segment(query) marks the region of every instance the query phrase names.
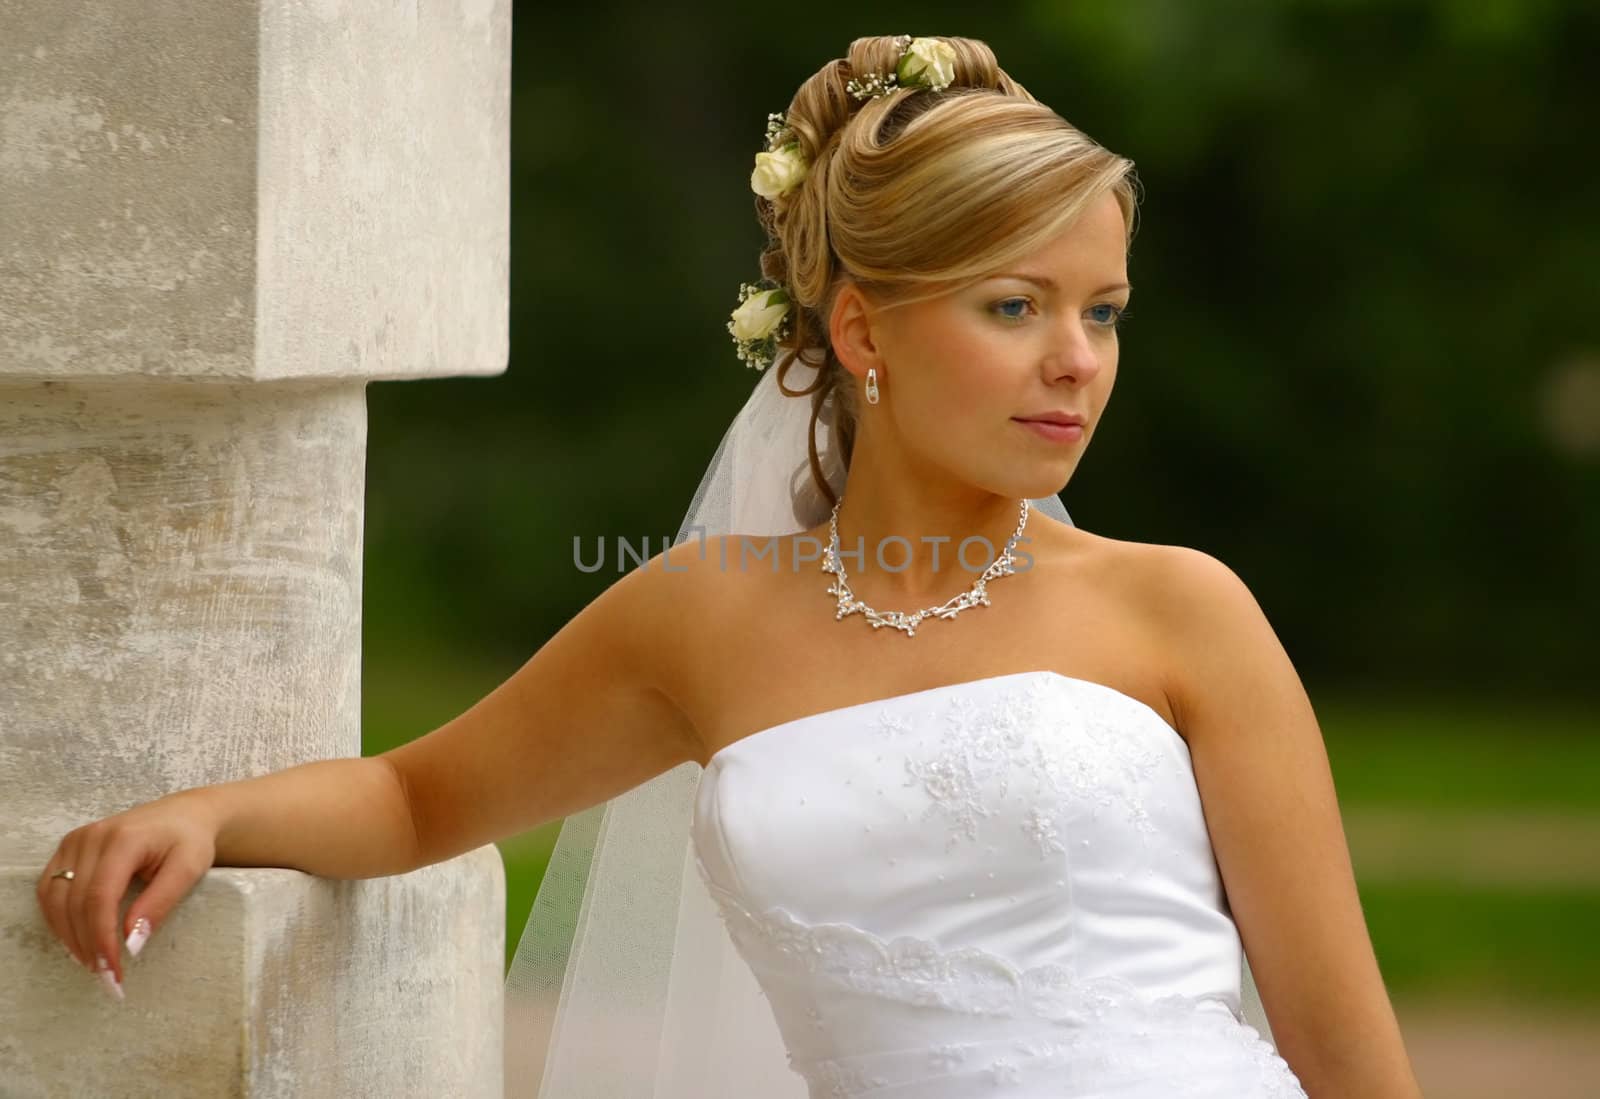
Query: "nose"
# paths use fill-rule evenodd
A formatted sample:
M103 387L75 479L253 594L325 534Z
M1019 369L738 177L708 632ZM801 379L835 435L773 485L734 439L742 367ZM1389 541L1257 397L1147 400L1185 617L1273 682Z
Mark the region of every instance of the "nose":
M1089 322L1076 318L1063 325L1060 335L1046 361L1048 380L1054 381L1070 377L1081 384L1089 383L1104 367L1104 359L1108 350L1114 352L1114 343L1097 338L1097 334L1089 330Z

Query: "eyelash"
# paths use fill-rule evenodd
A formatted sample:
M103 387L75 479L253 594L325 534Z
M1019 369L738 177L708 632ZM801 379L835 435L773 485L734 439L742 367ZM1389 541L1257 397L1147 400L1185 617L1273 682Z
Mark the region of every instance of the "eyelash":
M994 303L990 311L1003 319L1014 323L1023 320L1023 316L1015 316L1000 312L1000 307L1017 302L1031 303L1032 299L1025 297L1015 297ZM1131 313L1128 309L1118 307L1110 303L1101 303L1093 308L1105 307L1116 310L1116 317L1108 324L1102 324L1103 328L1118 329Z

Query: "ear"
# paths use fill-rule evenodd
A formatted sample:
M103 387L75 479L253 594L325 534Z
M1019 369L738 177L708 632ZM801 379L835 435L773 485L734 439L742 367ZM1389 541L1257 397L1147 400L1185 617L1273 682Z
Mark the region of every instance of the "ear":
M869 368L875 367L880 381L887 375L879 341L885 329L875 308L855 282L846 281L836 296L829 320L829 340L836 356L845 369L858 378L865 378Z

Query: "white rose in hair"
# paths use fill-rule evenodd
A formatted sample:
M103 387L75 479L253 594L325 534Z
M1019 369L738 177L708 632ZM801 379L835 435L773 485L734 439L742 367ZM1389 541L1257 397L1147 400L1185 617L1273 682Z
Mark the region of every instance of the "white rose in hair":
M776 150L759 152L755 157L755 167L751 176L751 187L758 194L771 199L784 194L800 184L807 175L808 167L798 143L791 143Z
M789 310L788 297L781 288L755 292L732 313L732 333L737 340L744 341L765 339L775 331Z
M955 50L949 43L937 38L918 38L913 40L902 57L897 68L898 81L902 86L921 85L936 89L947 87L953 81L956 58Z

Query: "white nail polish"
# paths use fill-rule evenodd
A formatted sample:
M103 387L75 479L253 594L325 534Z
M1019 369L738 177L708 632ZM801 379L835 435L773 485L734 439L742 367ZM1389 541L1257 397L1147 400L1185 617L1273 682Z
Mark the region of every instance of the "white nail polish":
M149 937L151 929L148 918L141 916L136 920L133 928L126 940L126 946L132 956L137 957L143 946Z
M117 981L104 956L96 954L96 966L99 978L110 994L114 995L119 1001L125 998L120 982Z

